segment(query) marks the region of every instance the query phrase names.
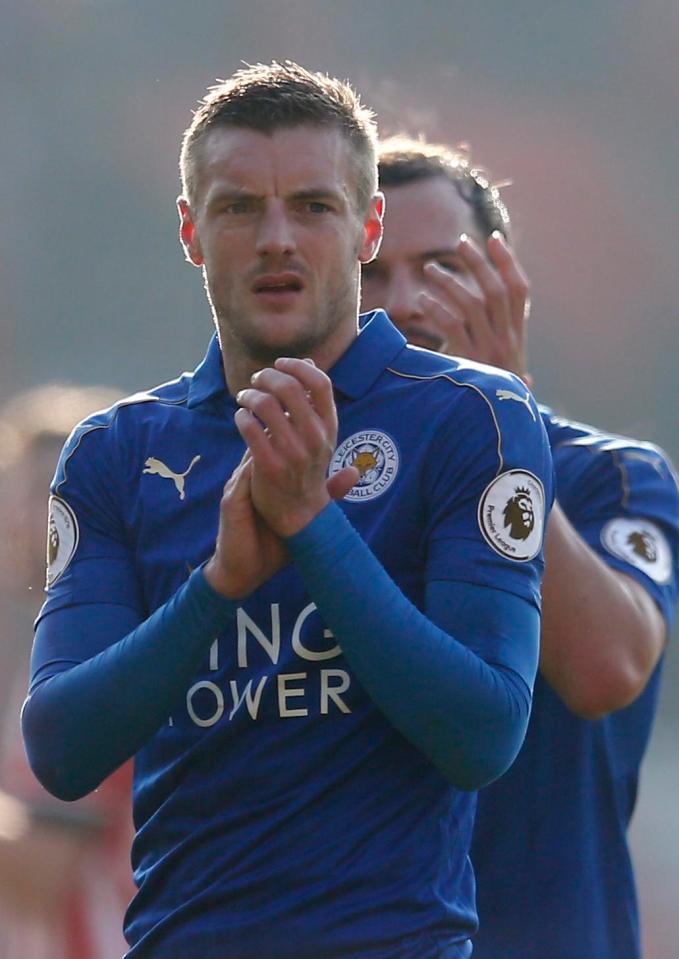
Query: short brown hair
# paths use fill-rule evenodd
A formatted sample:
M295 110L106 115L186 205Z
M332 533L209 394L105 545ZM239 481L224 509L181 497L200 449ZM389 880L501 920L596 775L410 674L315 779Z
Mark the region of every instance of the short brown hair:
M210 88L194 114L193 119L183 136L180 158L180 170L183 194L191 201L195 196L198 147L209 131L217 127L241 127L268 133L278 129L306 124L319 127L337 127L352 147L357 180L357 205L360 212L364 213L377 189L376 153L377 147L377 130L373 112L361 104L359 97L349 83L321 73L311 72L291 61L248 65Z
M380 144L378 154L379 183L381 188L387 188L434 177L445 177L454 185L460 195L472 208L475 219L482 235L486 238L497 230L508 240L510 231L510 216L501 198L498 186L492 183L488 174L482 169L472 164L467 146L453 150L443 145L399 135L387 139Z

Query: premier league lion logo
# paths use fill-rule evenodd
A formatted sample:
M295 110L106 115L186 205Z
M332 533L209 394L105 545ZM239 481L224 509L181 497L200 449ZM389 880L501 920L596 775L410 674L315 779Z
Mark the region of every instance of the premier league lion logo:
M56 560L58 554L60 541L59 534L54 519L50 516L48 529L47 548L47 563L48 567L52 566Z
M517 487L514 495L506 504L503 513L505 528L509 527L509 535L516 540L527 540L533 530L535 523L533 504L528 490L522 487Z
M652 538L647 532L635 531L628 536L627 541L634 553L649 562L656 562L658 558L656 546Z

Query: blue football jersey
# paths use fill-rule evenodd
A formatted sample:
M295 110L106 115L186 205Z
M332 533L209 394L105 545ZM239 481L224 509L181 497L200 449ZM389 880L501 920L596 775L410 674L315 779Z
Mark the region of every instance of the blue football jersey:
M476 795L456 789L389 724L360 686L335 640L322 621L292 564L242 602L231 628L218 636L182 700L135 759L133 868L139 890L125 918L131 957L229 959L362 957L368 959L458 959L469 955L476 922L472 874L468 857ZM381 311L375 313L331 372L341 428L329 472L354 463L362 476L340 505L400 589L420 609L428 581L489 585L538 606L544 520L553 496L550 448L535 402L520 381L509 374L409 347ZM67 606L98 602L128 606L147 618L213 553L223 485L242 457L244 446L234 424L235 402L226 387L217 339L196 371L93 417L77 428L62 455L53 487L49 589L43 618ZM487 648L475 650L490 660L516 669L517 652L490 635Z
M656 708L662 661L633 705L592 722L574 716L540 675L536 681L532 715L524 745L513 767L498 781L480 792L472 855L476 875L480 927L473 954L483 959L637 959L640 954L638 913L633 873L626 835L636 799L640 766L647 745ZM560 418L545 408L543 415L554 457L558 501L575 529L608 565L638 580L654 599L670 626L676 601L679 566L679 498L677 480L665 455L657 447L601 432Z

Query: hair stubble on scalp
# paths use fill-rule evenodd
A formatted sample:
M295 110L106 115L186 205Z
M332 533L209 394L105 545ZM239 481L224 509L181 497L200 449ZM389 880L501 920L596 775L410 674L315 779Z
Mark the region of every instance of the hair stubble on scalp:
M487 238L495 231L499 231L506 239L510 240L510 216L501 198L498 185L494 184L484 170L472 164L467 146L461 146L454 150L442 145L401 135L388 138L380 144L378 154L379 183L381 190L436 177L445 178L453 184L461 198L471 206L476 223L482 235Z
M356 177L357 213L364 215L377 189L377 130L373 112L362 105L359 97L349 83L318 72L312 72L288 60L280 63L246 65L227 80L218 82L210 88L195 112L191 123L183 135L179 166L183 193L190 203L195 202L200 164L200 147L211 130L224 127L245 128L269 134L278 129L307 125L313 127L338 129L351 147L351 157Z

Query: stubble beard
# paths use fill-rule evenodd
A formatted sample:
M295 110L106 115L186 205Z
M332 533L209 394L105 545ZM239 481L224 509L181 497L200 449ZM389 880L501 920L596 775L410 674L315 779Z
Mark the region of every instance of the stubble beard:
M211 290L205 273L204 285L223 350L230 343L238 347L244 357L259 366L270 366L280 356L304 358L314 354L350 316L355 319L358 299L358 278L353 276L342 285L329 291L324 303L320 304L316 322L310 324L284 343L270 344L258 336L254 328L238 320L246 312L231 289L220 295Z

